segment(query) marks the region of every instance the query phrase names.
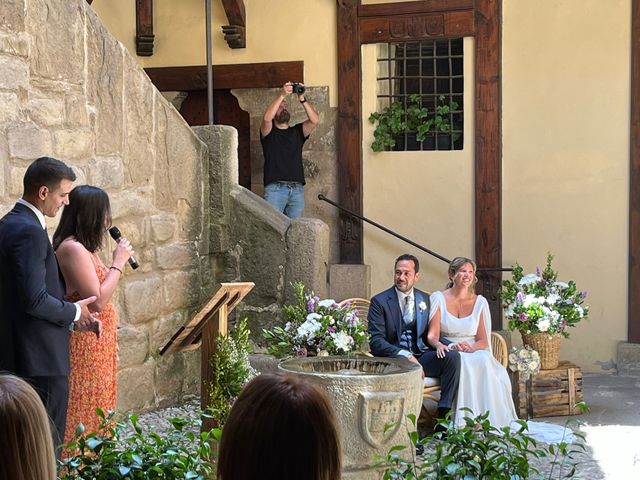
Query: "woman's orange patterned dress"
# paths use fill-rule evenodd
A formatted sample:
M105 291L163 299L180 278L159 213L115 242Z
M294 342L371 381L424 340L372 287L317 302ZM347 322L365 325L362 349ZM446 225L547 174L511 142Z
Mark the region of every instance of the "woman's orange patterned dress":
M104 411L114 410L116 405L117 330L117 323L116 312L113 305L110 301L102 311L94 315L102 321L102 334L99 340L93 332L71 332L70 351L71 372L69 378L69 393L68 410L65 437L65 443L70 441L79 423L83 423L86 432L97 430L100 420L95 411L98 406ZM100 283L104 281L108 270L98 256L92 253L92 257ZM75 302L80 297L75 293L70 300Z

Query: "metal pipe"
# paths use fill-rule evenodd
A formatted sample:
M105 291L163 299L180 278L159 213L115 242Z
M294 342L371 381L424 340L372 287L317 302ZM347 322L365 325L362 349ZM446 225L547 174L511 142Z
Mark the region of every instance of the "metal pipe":
M205 8L206 40L207 71L207 94L208 116L208 125L214 125L213 100L213 87L212 64L212 47L211 42L212 38L211 31L211 0L205 0Z

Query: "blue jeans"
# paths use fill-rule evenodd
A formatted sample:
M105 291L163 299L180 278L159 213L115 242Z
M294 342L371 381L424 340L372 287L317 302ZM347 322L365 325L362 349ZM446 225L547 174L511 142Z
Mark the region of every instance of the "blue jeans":
M301 217L304 209L304 189L302 184L295 182L274 182L265 186L264 195L265 200L281 212L293 219Z

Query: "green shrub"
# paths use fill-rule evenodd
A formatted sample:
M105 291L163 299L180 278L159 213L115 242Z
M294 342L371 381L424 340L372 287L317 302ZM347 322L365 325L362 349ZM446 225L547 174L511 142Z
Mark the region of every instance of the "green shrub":
M250 365L248 356L251 351L249 340L250 331L247 327L245 319L239 323L235 329L228 335L218 335L216 342L216 349L210 361L213 372L213 380L210 385L209 391L210 399L207 411L218 426L223 427L233 402L249 379L258 374Z
M60 480L84 479L89 480L150 480L161 479L165 480L184 479L205 480L213 475L214 465L211 460L212 453L211 442L219 439L221 432L217 429L206 432L199 433L201 422L199 418L194 419L177 417L169 419L170 427L159 431L143 428L138 424L138 415L127 415L123 420L116 420L114 411L106 415L102 410L96 409L101 421L98 431L85 433L82 423L76 431L73 440L65 446L70 456L58 462Z
M392 447L383 463L387 466L382 480L426 480L430 479L459 480L489 479L494 480L514 480L538 478L573 478L576 466L574 455L585 450L583 434L574 433L580 440L573 444L565 442L555 445L542 445L526 433L526 421L518 421L520 427L516 429L505 427L499 429L491 425L488 420L488 413L474 418L465 418L465 427L449 428L446 435L437 432L433 438L419 438L418 433L414 431L408 433L412 444L429 448L429 452L417 457L411 451L411 459L403 458L404 445ZM530 459L549 457L549 471L544 474L530 464ZM410 414L409 418L415 427L416 417ZM449 427L450 419L438 422Z

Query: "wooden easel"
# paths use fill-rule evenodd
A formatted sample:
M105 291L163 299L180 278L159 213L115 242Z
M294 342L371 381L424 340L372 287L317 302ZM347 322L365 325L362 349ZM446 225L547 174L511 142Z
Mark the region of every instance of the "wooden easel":
M219 289L201 310L190 320L180 327L168 342L160 350L160 356L168 355L175 352L184 352L196 349L201 345L201 407L203 411L209 404L209 386L213 380L210 360L216 349L216 339L219 333L226 336L228 328L228 315L251 290L256 285L252 282L239 282L237 283L222 283ZM208 430L213 426L211 422L203 421L202 430Z

